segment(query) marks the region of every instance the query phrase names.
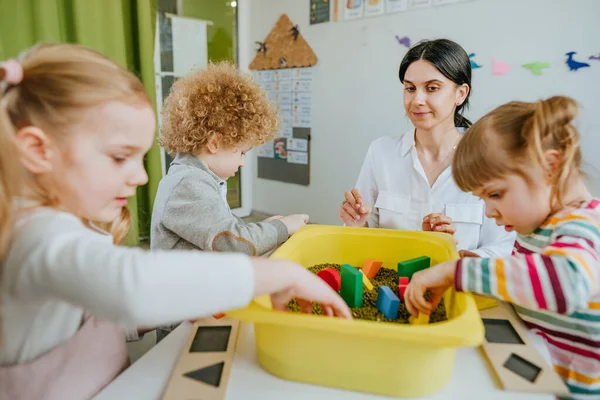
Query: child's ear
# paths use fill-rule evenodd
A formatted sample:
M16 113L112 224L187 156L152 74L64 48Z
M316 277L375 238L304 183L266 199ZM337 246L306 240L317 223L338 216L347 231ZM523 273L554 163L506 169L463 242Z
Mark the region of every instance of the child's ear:
M33 126L28 126L18 130L15 139L16 144L20 151L20 158L23 165L31 174L42 174L52 171L52 162L51 160L53 153L50 140L43 130Z
M219 150L220 135L215 134L211 136L211 137L208 141L206 146L209 153L214 154Z
M545 161L548 168L546 172L546 177L549 181L551 177L558 172L558 169L560 165L561 159L561 155L559 151L553 149L547 150L544 154Z

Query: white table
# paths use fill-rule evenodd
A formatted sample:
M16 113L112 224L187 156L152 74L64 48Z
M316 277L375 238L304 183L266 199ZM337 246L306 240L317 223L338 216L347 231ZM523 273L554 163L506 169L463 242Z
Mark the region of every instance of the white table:
M227 392L227 400L280 399L293 400L320 399L361 400L390 399L390 398L287 381L273 376L261 368L256 357L254 339L254 328L252 324L242 323ZM191 331L191 324L186 322L182 324L123 373L97 396L96 400L143 399L145 400L160 399L183 347ZM438 393L421 399L434 400L440 399L507 400L554 400L554 396L546 395L505 392L498 388L479 349L475 348L462 348L457 351L455 367L452 378L448 385Z

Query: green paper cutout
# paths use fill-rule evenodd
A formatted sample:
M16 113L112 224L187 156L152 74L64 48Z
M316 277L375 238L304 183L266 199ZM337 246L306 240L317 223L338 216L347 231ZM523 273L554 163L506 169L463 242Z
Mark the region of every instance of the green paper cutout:
M536 61L534 62L522 65L522 67L523 67L530 70L533 74L538 75L542 75L542 69L545 68L550 68L551 66L548 62L544 62Z

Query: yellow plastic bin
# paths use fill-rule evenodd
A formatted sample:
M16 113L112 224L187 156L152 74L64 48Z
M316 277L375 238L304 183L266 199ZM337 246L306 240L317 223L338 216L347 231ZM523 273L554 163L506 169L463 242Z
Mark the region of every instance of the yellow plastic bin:
M448 321L426 325L391 324L360 320L351 321L321 316L271 310L270 297L264 296L256 299L246 308L229 313L233 318L255 323L256 347L258 359L262 367L274 375L289 380L362 392L399 397L411 397L424 396L438 391L444 387L451 378L457 348L465 346L478 346L483 341L484 329L473 296L449 289L444 296ZM444 234L393 230L309 225L300 230L270 257L290 259L306 267L324 263L346 263L360 267L367 258L383 261L383 267L397 269L397 262L420 256L430 256L433 265L443 261L459 258L450 236Z

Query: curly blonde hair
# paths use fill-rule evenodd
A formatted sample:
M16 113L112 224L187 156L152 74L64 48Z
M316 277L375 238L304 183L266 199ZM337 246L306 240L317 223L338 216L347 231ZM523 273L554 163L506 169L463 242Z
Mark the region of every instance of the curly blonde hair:
M176 81L173 85L169 95L166 99L161 113L163 117L159 142L169 154L185 153L199 155L212 137L216 137L221 146L232 147L241 144L256 146L274 138L278 130L279 118L276 109L260 86L254 82L251 76L238 70L234 65L224 62L214 64L210 63L206 69L194 71Z

